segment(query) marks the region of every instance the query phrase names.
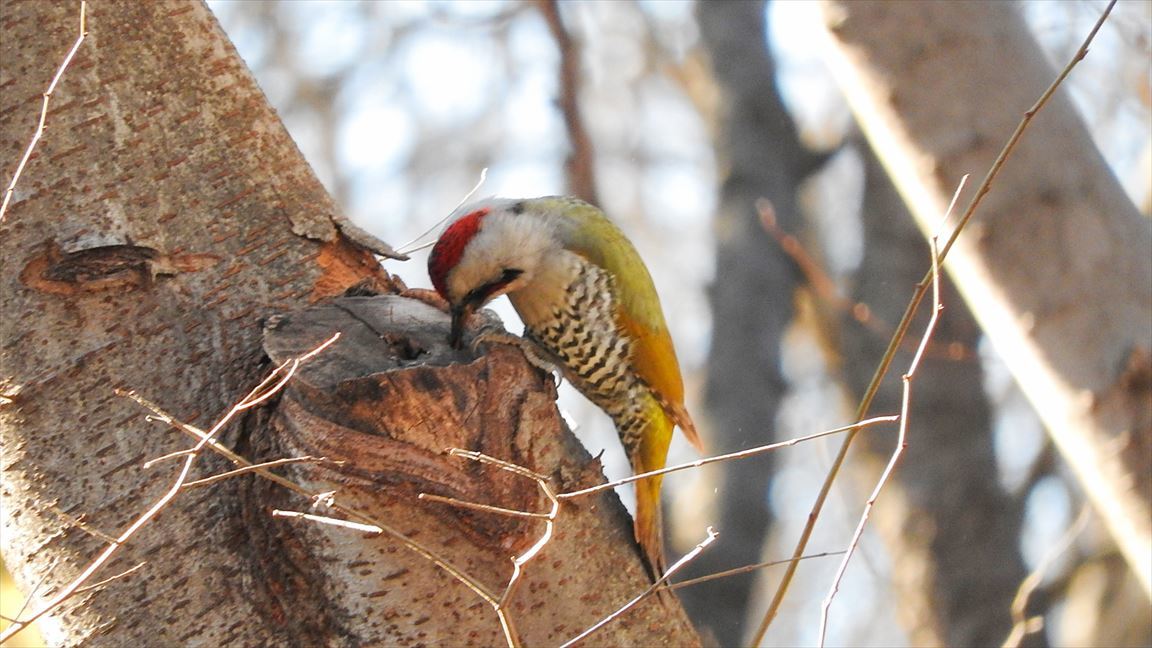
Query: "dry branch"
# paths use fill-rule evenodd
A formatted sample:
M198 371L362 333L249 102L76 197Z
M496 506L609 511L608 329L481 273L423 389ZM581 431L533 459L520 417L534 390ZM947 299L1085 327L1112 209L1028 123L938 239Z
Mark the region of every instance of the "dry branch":
M1033 571L1021 582L1011 606L1013 625L1001 648L1018 648L1027 636L1043 629L1044 621L1042 616L1028 616L1028 603L1031 596L1041 584L1055 560L1066 552L1086 526L1092 509L1084 505L1076 518L1044 555Z
M48 115L50 100L57 86L83 42L87 34L86 24L87 10L87 0L81 0L79 4L79 34L74 43L63 59L44 93L38 123L4 193L2 202L0 202L0 222L4 221L9 205L17 184L38 143L44 134Z
M634 607L643 600L650 596L664 586L668 579L691 561L716 540L718 534L709 526L706 538L673 564L660 578L642 593L629 601L618 609L569 640L561 644L561 648L568 648L581 642Z
M907 442L912 386L913 379L935 332L941 310L938 235L933 235L931 239L930 259L932 292L931 315L907 371L902 377L903 388L899 421L899 436L896 446L866 503L850 542L836 573L827 595L822 603L819 646L824 647L826 640L830 608L851 559L860 542L871 511L903 455ZM966 176L959 185L953 198L953 202L945 213L942 223L947 220L966 181ZM838 466L834 466L829 475L834 475Z
M595 151L584 123L583 114L579 104L580 91L582 84L580 48L565 25L558 0L537 0L537 4L559 51L560 59L558 74L559 97L558 104L564 120L570 148L565 164L570 194L595 204L599 204L595 178Z

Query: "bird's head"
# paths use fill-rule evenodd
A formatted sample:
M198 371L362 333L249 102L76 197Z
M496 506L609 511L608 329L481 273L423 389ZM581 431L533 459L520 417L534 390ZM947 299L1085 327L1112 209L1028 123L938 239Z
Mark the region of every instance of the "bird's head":
M554 224L535 208L534 200L489 198L462 206L451 216L449 224L432 249L428 262L429 275L436 290L450 305L452 320L451 345L459 348L464 324L471 313L498 296L520 289L530 283L543 259L558 246Z

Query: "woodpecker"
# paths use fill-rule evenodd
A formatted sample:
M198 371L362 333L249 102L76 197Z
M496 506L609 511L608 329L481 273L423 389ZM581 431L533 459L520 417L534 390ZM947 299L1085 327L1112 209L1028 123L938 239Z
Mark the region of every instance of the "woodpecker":
M451 307L451 344L459 348L468 315L504 293L525 324L524 337L530 349L555 366L584 395L612 418L635 474L663 468L674 429L677 425L697 449L703 449L694 424L684 406L684 388L676 355L650 274L630 241L599 208L576 198L552 196L527 199L488 198L458 208L430 254L427 268L434 287ZM657 578L665 572L660 498L661 476L637 481L634 532L650 571Z

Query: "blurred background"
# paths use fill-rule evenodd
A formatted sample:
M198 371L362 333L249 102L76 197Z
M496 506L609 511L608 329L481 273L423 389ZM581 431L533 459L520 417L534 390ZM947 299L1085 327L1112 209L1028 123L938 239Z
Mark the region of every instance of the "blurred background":
M578 194L600 205L632 238L655 278L688 384L689 404L713 453L728 452L845 425L927 260L927 247L866 144L828 70L820 6L812 1L745 2L737 12L675 0L429 2L346 0L210 0L211 7L317 174L351 219L393 246L436 236L438 225L488 169L480 195ZM878 505L832 609L828 645L983 645L1005 641L1013 624L1011 604L1024 577L1042 567L1026 612L1043 617L1044 627L1021 641L1025 645L1151 645L1152 616L1147 599L1059 458L1034 413L955 295L946 287L948 314L925 365L924 430L913 429L904 463ZM721 540L691 568L694 576L789 555L841 439L834 437L787 448L768 457L671 475L665 482L672 560L717 527ZM1108 163L1145 216L1152 206L1152 2L1121 2L1069 84L1070 92ZM680 593L697 624L723 646L743 642L758 623L780 568L685 588ZM843 551L896 436L883 428L864 435L817 526L808 553ZM840 557L806 560L764 646L815 644L821 607ZM1018 3L1017 7L1055 67L1066 63L1104 7L1096 1ZM593 456L601 452L610 479L629 473L608 417L564 385L560 407ZM426 251L385 267L412 286L427 287ZM794 237L824 283L816 287L780 245L783 234ZM778 223L775 233L747 213L758 197ZM724 97L742 97L753 107L743 117L724 114ZM503 298L494 306L512 331L521 325ZM675 441L670 462L696 458L681 440ZM873 412L895 413L896 401L881 396Z

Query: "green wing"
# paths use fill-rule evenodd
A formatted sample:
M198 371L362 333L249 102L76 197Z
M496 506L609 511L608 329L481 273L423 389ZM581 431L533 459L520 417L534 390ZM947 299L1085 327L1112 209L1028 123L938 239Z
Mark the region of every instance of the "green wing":
M653 391L669 418L682 429L689 441L699 448L700 442L693 423L683 406L684 390L678 361L655 288L647 268L632 244L618 227L598 208L578 199L566 197L538 198L540 211L558 216L558 233L566 248L611 273L617 290L620 307L617 313L617 323L633 340L633 368Z

